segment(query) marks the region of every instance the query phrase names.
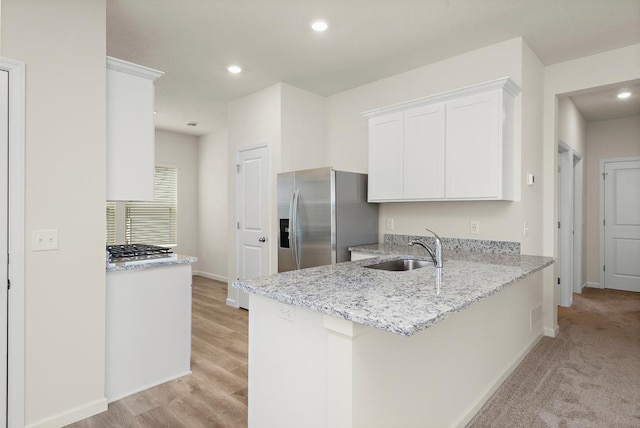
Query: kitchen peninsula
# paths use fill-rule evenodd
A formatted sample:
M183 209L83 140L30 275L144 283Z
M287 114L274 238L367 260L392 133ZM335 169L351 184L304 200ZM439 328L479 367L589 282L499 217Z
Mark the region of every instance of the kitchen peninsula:
M198 258L176 254L159 258L107 264L106 299L106 398L111 402L156 385L191 373L190 368L191 336L191 303L192 265Z
M365 246L354 250L370 254L373 258L283 273L257 279L236 281L233 286L251 293L249 317L249 427L426 427L464 426L542 336L542 270L554 263L552 258L513 254L446 252L441 275L431 266L403 272L372 269L367 266L392 260L429 257L412 255L404 246L403 254L389 254L389 246Z

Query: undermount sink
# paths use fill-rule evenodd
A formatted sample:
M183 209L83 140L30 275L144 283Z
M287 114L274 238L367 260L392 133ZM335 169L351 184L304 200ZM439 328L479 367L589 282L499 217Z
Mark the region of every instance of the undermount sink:
M365 267L375 269L390 271L407 271L417 269L428 266L433 266L433 262L424 260L410 259L403 259L399 260L394 260L386 262L364 266Z

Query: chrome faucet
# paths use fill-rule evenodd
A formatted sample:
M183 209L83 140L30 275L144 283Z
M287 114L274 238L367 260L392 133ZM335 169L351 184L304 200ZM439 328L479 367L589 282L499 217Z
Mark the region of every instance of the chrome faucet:
M422 239L418 238L409 241L408 246L421 245L429 254L436 268L443 268L442 251L442 245L440 237L434 232L429 229L424 229L434 235L436 242L435 249L435 253Z

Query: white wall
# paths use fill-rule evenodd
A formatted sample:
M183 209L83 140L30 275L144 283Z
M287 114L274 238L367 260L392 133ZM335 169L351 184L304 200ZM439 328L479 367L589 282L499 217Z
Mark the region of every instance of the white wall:
M581 113L572 101L568 96L558 97L558 111L557 115L558 125L558 138L576 152L580 157L584 158L586 151L586 121Z
M337 94L327 99L327 142L329 153L329 162L336 168L350 171L367 172L368 141L367 132L367 120L360 114L365 111L411 99L423 97L498 78L509 76L518 86L522 86L523 65L522 60L523 41L520 37L467 53ZM412 203L387 203L380 206L380 233L423 234L426 226L445 237L452 237L520 241L522 236L521 211L520 202L434 202ZM522 94L515 99L516 121L514 161L515 165L516 197L520 198L521 109L522 99ZM480 235L472 235L468 232L470 220L480 220ZM392 232L385 230L387 218L394 218L395 228ZM538 65L527 64L533 71Z
M326 99L318 95L283 83L278 83L268 88L230 103L228 107L228 138L229 142L228 165L236 165L238 148L252 146L267 142L270 148L271 200L269 209L270 215L270 272L277 272L277 172L329 166L325 138L325 119ZM236 269L235 252L235 184L236 173L234 168L229 168L228 179L228 223L230 232L228 238L228 280L233 281ZM237 290L229 286L228 294L231 301L237 301Z
M198 255L198 195L198 137L164 130L155 130L155 165L164 165L178 168L178 207L177 230L177 245L174 249L175 253L195 256Z
M594 285L600 283L600 267L603 263L599 258L599 238L600 222L599 218L600 190L599 185L601 180L600 171L600 159L640 156L640 116L633 116L617 119L589 122L586 128L586 190L586 281Z
M281 84L281 143L282 147L281 160L281 171L288 171L329 166L327 149L325 145L325 139L326 125L325 118L326 98L286 84Z
M61 426L106 409L104 393L105 335L105 267L104 263L106 172L105 104L106 8L104 0L69 0L65 2L2 0L2 56L24 61L26 65L26 181L25 226L25 422L27 426ZM33 229L59 229L59 250L33 253L30 240Z
M527 44L523 41L522 59L523 63L522 95L521 180L522 189L521 198L521 223L522 227L521 240L521 253L526 254L542 255L543 244L542 235L543 169L543 153L542 149L543 129L543 100L544 68L540 61ZM535 178L535 184L528 186L526 177L530 172ZM525 236L524 227L525 221L528 229Z
M265 143L269 143L271 179L271 189L276 189L276 173L280 171L281 135L281 88L282 84L278 83L255 93L229 103L228 108L228 156L227 165L236 165L238 148L253 146ZM227 266L227 274L229 282L234 281L236 272L235 244L236 198L236 168L228 168L228 229L230 233L227 238L228 257ZM277 254L276 223L277 219L275 215L276 197L276 192L272 190L270 211L271 215L270 223L271 227L269 238L270 246L271 272L277 271ZM228 295L230 303L238 304L238 291L229 284Z
M200 137L198 147L198 192L199 208L198 223L199 247L197 255L199 260L193 269L195 273L227 283L227 262L229 250L228 244L229 234L234 232L229 228L228 191L228 158L228 139L227 130L205 135Z

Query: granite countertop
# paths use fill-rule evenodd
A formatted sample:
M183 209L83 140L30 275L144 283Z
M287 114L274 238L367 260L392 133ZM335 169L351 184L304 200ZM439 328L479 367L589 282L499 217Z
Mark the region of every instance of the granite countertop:
M482 253L463 251L444 251L444 264L440 275L435 275L438 270L430 266L405 272L393 272L367 268L365 266L386 261L410 258L429 259L423 249L387 244L376 244L369 246L353 247L353 251L383 255L378 257L276 274L262 278L234 281L232 286L248 292L391 332L405 336L410 336L465 308L475 302L492 295L553 263L554 258L511 254Z
M108 263L106 267L106 272L145 269L178 264L188 264L197 262L197 257L178 254L172 254L171 256L163 258L115 263Z

